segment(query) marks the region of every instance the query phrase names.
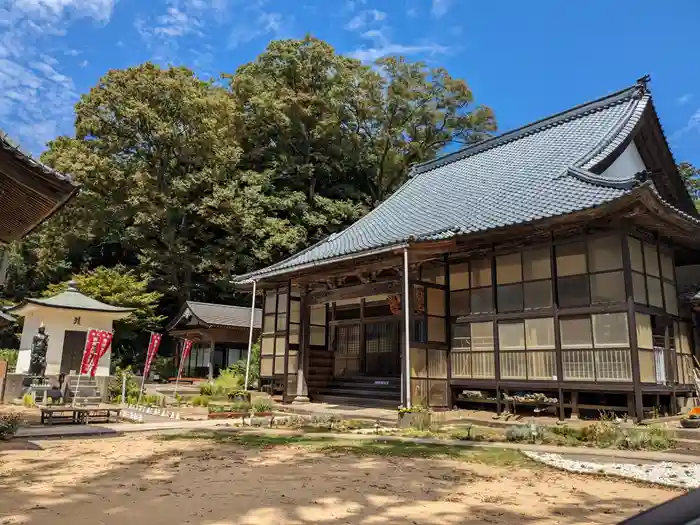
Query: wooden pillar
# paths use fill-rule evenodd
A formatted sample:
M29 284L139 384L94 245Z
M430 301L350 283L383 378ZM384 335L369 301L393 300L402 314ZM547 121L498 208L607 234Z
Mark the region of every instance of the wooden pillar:
M559 318L558 315L558 305L557 300L558 294L556 273L556 256L554 248L554 240L553 235L550 235L549 248L550 259L551 289L551 300L553 311L554 337L555 343L556 372L557 376L558 390L559 408L558 412L559 420L565 420L565 415L564 398L562 385L564 380L563 373L563 359Z
M627 310L629 337L631 356L633 386L634 392L634 406L635 408L633 416L638 423L643 419L643 400L641 386L640 371L639 354L638 350L634 298L630 255L627 231L624 228L622 236L622 246L623 268L626 297L627 297Z
M490 253L491 265L492 306L492 327L494 351L494 360L497 398L497 413L500 414L501 410L501 405L500 401L502 392L500 384L501 375L500 358L500 346L498 325L497 318L498 305L497 296L497 273L495 251L495 245L492 244ZM471 275L470 282L471 284ZM507 402L506 409L507 411Z
M300 319L299 350L297 376L297 387L296 396L293 403L309 403L307 380L309 368L310 320L310 307L308 299L308 291L306 286L301 288L300 297Z
M571 418L572 420L579 419L578 396L578 391L574 391L572 392L571 393L571 401L572 407Z
M287 402L287 399L290 394L288 391L289 365L289 359L290 345L289 338L291 315L292 282L288 279L287 286L287 297L286 314L285 337L284 362L283 389L283 402Z
M449 409L453 408L453 395L451 383L452 375L451 364L452 342L452 327L450 305L450 266L447 253L443 258L444 264L445 301L445 314L446 330L447 350L446 354L447 372L447 405Z

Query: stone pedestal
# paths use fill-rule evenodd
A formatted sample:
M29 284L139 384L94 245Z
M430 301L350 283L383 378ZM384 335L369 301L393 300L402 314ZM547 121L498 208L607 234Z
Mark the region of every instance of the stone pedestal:
M294 399L292 403L295 404L306 404L310 403L310 400L308 396L298 395L294 398Z

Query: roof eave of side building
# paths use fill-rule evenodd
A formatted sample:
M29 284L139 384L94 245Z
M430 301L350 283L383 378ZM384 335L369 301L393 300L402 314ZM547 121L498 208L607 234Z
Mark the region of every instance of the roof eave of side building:
M86 312L108 314L118 319L125 318L132 314L136 310L133 308L114 307L117 309L112 310L94 309L81 307L47 304L39 300L31 299L25 299L24 301L7 310L18 316L23 316L39 308L45 308L55 310L68 310L76 312Z
M0 242L9 242L19 240L33 231L65 205L76 195L80 187L71 178L49 167L25 153L17 146L11 143L6 134L0 134L0 157L4 155L5 160L0 163L0 170L4 162L7 167L3 174L16 184L17 191L22 191L30 195L39 195L53 204L50 209L38 211L29 216L32 220L24 221L21 228L17 227L12 231L0 238ZM10 168L14 162L14 168Z

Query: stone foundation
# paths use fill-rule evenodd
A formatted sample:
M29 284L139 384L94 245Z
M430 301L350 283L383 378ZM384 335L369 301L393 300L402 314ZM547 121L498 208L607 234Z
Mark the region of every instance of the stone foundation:
M8 373L4 379L4 385L0 385L0 403L4 403L8 404L17 401L21 401L25 393L29 392L29 386L32 376L26 374ZM108 385L113 376L97 376L90 379L86 377L81 378L81 381L94 381L97 385L103 402L107 402L109 394ZM46 381L51 386L59 387L60 382L58 375L45 375ZM65 377L61 389L64 391L70 377ZM71 379L76 380L72 375Z

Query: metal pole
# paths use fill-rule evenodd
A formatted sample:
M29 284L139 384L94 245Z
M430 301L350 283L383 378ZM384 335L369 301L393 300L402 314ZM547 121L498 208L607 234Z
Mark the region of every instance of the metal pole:
M405 349L404 360L404 373L406 408L411 408L410 357L410 321L409 278L408 251L406 246L403 250L404 296L404 345Z
M246 362L246 370L244 386L244 390L248 391L249 381L249 375L251 359L252 349L252 344L254 328L255 301L256 295L256 287L257 281L253 281L253 286L251 306L248 350Z
M177 396L179 381L180 376L183 365L183 362L182 364L184 350L185 340L180 340L180 347L181 345L180 354L180 359L178 365L178 370L174 391L174 397L177 398Z

